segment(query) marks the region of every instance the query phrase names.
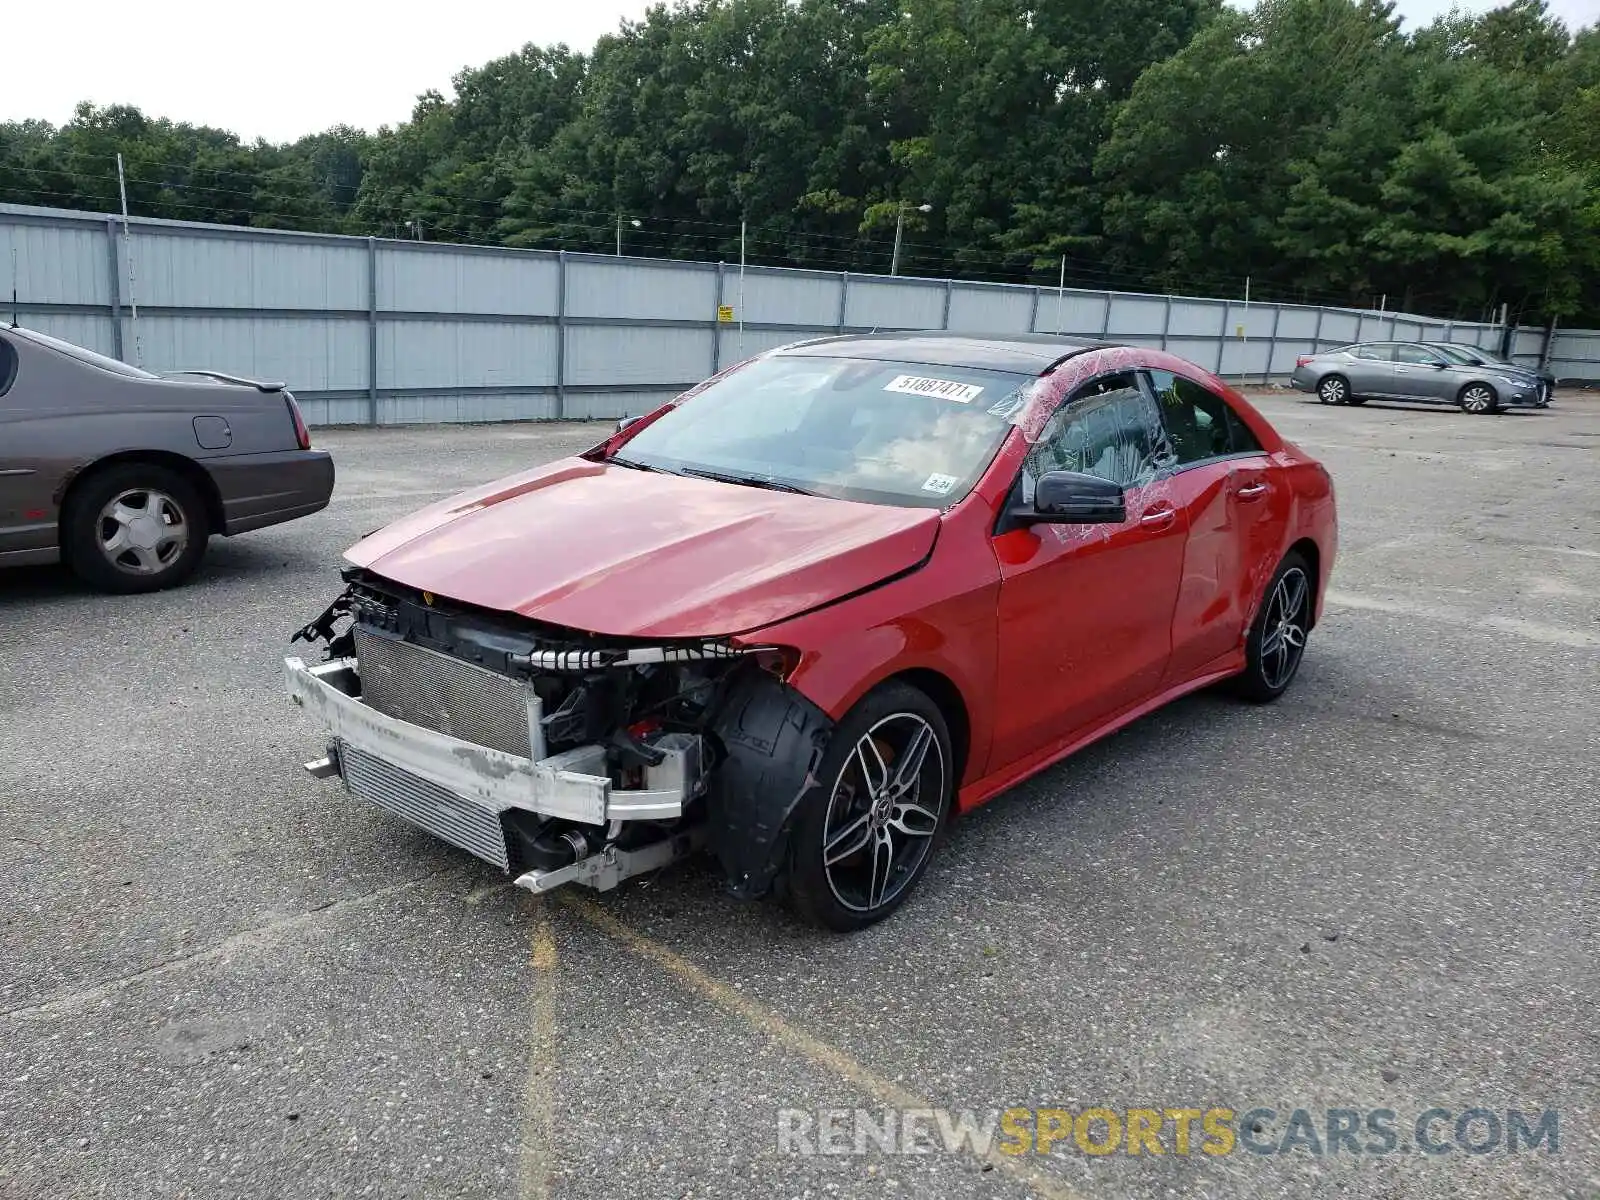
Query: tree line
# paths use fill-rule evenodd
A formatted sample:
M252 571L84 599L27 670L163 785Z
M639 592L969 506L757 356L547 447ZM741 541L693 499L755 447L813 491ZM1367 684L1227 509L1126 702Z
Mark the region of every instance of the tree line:
M408 122L371 134L339 126L281 146L148 116L131 107L82 105L61 128L37 121L0 124L0 201L106 211L119 209L115 156L122 153L133 214L267 227L612 252L736 261L744 223L750 262L861 271L887 271L896 222L904 218L903 272L1044 283L1074 286L1238 296L1248 276L1253 296L1477 317L1504 303L1524 320L1600 321L1600 26L1569 32L1539 0L1515 0L1475 18L1453 14L1407 31L1384 0L1263 0L1245 12L1212 0L678 0L600 40L589 55L536 44L456 76L453 96L422 94Z

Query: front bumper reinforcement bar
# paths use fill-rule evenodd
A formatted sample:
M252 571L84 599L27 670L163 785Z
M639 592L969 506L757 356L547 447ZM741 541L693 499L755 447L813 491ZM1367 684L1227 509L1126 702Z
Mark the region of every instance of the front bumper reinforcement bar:
M606 772L605 749L598 745L580 746L549 757L526 758L455 738L381 713L362 703L355 659L343 658L312 666L293 656L285 659L286 684L291 700L328 728L331 747L329 757L305 765L319 779L339 774L353 793L359 794L346 757L387 766L383 787L365 795L414 824L503 868L508 864L499 815L511 809L616 831L618 821L676 821L703 786L700 739L682 735L657 747L663 751L662 762L645 768L644 789L617 789ZM703 829L693 829L625 850L610 845L556 870L526 872L517 878L517 885L543 892L571 881L604 891L631 875L657 868L694 850L703 840ZM529 692L529 720L536 728L541 716L539 698Z

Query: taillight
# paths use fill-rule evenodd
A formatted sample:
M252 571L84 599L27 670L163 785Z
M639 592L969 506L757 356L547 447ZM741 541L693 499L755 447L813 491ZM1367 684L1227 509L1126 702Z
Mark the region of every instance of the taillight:
M285 398L292 420L298 446L300 450L309 450L311 446L311 438L309 432L297 403L291 394L285 392Z
M1302 367L1308 365L1312 360L1314 356L1298 356L1296 362L1297 367Z

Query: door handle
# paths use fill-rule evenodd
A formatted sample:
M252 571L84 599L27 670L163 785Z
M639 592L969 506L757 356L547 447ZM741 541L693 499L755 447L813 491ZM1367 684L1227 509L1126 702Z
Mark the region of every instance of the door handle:
M1264 481L1243 486L1235 490L1235 496L1246 501L1258 499L1266 494L1268 486Z
M1176 510L1168 505L1146 513L1139 518L1139 524L1146 528L1162 528L1172 523L1176 517Z

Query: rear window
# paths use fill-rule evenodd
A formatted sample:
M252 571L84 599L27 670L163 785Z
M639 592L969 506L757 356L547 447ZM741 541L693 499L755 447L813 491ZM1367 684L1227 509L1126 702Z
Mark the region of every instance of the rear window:
M30 330L14 329L10 332L47 349L101 370L125 376L144 379L157 379L154 374L76 345Z
M18 356L16 350L6 338L0 336L0 396L4 395L9 389L16 376L18 363Z

